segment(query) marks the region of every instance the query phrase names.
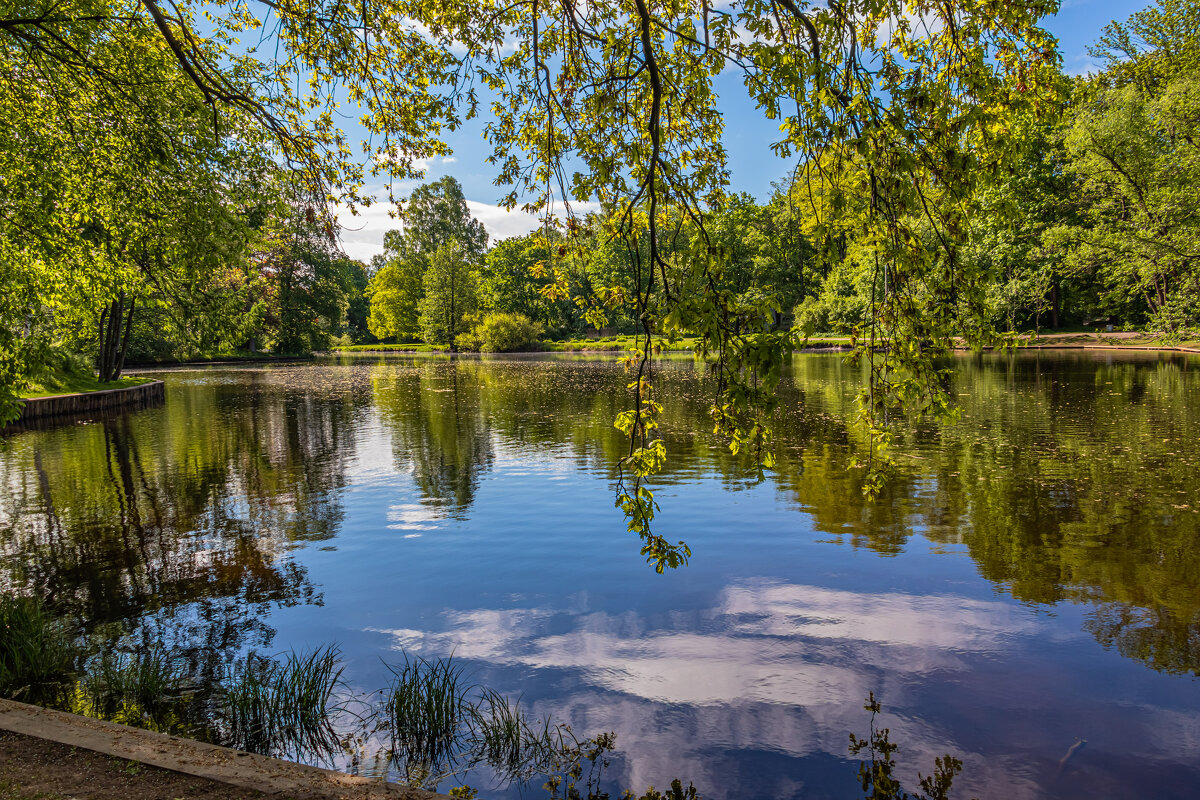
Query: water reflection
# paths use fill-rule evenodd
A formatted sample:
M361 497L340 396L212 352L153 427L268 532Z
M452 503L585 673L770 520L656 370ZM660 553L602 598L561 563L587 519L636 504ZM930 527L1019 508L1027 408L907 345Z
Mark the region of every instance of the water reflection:
M647 613L571 612L555 607L447 611L432 629L380 630L398 651L469 659L511 672L531 672L565 687L536 708L570 716L577 728L620 731L619 746L627 755L618 784L639 787L678 773L722 797L735 785L758 797L846 797L854 769L846 756L846 733L866 728L861 701L871 690L890 698L893 741L903 742L900 775L913 786L918 768L928 774L935 758L950 751L966 764L956 796L1007 797L1086 796L1094 790L1107 797L1123 796L1120 769L1088 754L1063 777L1058 760L1081 734L1092 738L1094 750L1113 747L1107 711L1091 707L1091 686L1065 675L1054 681L1056 716L1029 728L1028 696L1013 690L1011 675L993 684L996 659L1043 679L1050 661L1063 658L1063 652L1039 653L1038 622L1024 610L999 600L841 591L758 579L725 587L714 606L671 615L670 626L657 625ZM1141 703L1122 717L1118 762L1140 759L1165 766L1155 779L1164 797L1187 785L1187 772L1177 767L1190 761L1200 728L1197 718L1154 703ZM936 701L923 696L932 680L939 686Z
M882 696L909 781L946 751L964 758L964 796L1130 796L1152 784L1162 797L1200 777L1190 755L1200 748L1200 701L1188 676L1200 673L1200 373L1188 360L1022 354L956 360L952 388L963 411L956 425L913 424L899 431L897 474L876 502L863 500L860 474L848 468L864 440L852 422L858 373L835 356L797 356L781 389L778 467L761 483L752 466L706 434L712 385L691 359L666 359L658 369L671 471L662 478L660 532L693 544L692 566L660 579L644 568L611 503L611 486L624 443L612 426L628 379L611 360L392 357L283 368L167 372L167 406L90 424L19 433L0 457L0 580L80 615L96 632L185 647L201 673L246 650L341 641L364 690L380 688L378 658L395 648L470 659L500 689L526 695L541 713L567 714L582 732L619 731L621 784L642 787L681 774L710 796L845 796L853 778L845 734L866 731L861 702L871 690ZM1062 769L1058 763L1077 736L1090 742Z
M170 646L187 654L193 674L214 675L236 652L270 646L275 631L265 622L270 609L322 601L305 568L289 555L296 544L336 538L345 515L340 495L346 462L353 450L344 438L356 404L338 398L300 397L257 373L236 382L172 386L167 407L134 415L102 417L93 423L22 434L13 441L2 471L4 502L0 509L0 568L6 588L36 593L57 610L83 620L92 632Z
M431 361L404 369L376 369L371 374L373 400L392 439L396 470L410 474L422 497L422 504L394 508L402 529L419 530L431 520L443 515L463 519L472 504L482 474L489 469L494 458L493 445L481 401L480 363Z

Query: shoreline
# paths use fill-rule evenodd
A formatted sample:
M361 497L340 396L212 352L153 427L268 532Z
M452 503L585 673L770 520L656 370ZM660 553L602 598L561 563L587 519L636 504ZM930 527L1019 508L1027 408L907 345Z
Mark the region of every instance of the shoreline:
M161 380L153 380L134 386L20 399L21 411L16 419L4 426L3 430L25 427L30 424L62 417L86 415L98 412L130 408L144 408L165 402L165 383Z
M321 800L451 800L446 795L265 756L4 699L0 699L0 730L101 754L129 763L137 763L273 797L307 798ZM38 770L46 766L30 765L31 777L38 776Z
M1012 352L1035 350L1104 350L1177 353L1200 355L1200 347L1187 347L1180 345L1154 344L1107 344L1103 338L1089 342L1037 343L1020 343L1011 348ZM816 351L829 352L843 352L851 349L848 340L830 340L814 341L791 351L793 354ZM524 355L557 354L609 354L621 352L621 348L607 347L597 347L565 350L518 351ZM328 351L328 356L365 355L383 355L396 354L403 355L426 354L432 351L381 349L382 350ZM464 351L453 354L460 355L512 355L515 353L485 353L474 351ZM987 345L978 352L995 352L1004 348ZM953 347L954 352L976 352L972 347ZM663 350L661 354L690 352L690 348L675 350ZM440 353L449 353L449 351L433 351Z
M278 362L282 363L297 362L307 362L315 359L315 354L290 356L226 356L213 359L200 359L142 362L127 363L125 367L126 371L152 371L184 366L225 365L233 364Z

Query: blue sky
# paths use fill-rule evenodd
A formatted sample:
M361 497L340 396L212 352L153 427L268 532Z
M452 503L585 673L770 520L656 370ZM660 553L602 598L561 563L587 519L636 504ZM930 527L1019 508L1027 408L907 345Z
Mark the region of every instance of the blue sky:
M784 176L792 164L774 157L769 144L781 138L776 123L764 118L749 102L736 75L729 73L718 87L727 103L725 140L734 190L748 192L761 201L770 195L771 183ZM504 192L492 183L496 171L485 161L491 149L482 138L483 122L477 119L455 133L447 140L455 152L450 158L429 163L426 178L431 181L449 173L461 182L473 214L484 223L493 241L528 232L537 226L537 219L519 212L507 213L494 204ZM1059 40L1064 68L1069 74L1082 74L1096 67L1086 51L1110 21L1123 19L1150 4L1150 0L1065 0L1059 12L1044 23ZM389 216L386 202L361 211L360 216L341 215L343 247L350 256L366 261L380 251L384 232L398 225ZM406 186L397 185L397 194L407 194Z

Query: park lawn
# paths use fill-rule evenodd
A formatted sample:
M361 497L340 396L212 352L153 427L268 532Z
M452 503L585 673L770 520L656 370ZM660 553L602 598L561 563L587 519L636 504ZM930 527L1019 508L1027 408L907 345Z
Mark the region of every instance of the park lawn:
M427 344L421 343L399 344L389 344L378 343L369 344L342 346L330 348L330 352L338 353L357 352L401 352L405 353L418 352L442 352L450 349L445 345Z
M100 383L95 376L75 375L57 375L52 379L48 379L43 383L33 383L18 395L22 399L33 399L61 395L128 388L150 382L154 379L142 377L125 377L113 382Z
M544 340L540 346L542 350L549 352L610 351L624 351L641 347L641 341L637 336L616 336L593 339L576 339L561 341ZM697 339L693 337L684 337L673 343L658 339L655 343L660 343L664 352L693 351Z

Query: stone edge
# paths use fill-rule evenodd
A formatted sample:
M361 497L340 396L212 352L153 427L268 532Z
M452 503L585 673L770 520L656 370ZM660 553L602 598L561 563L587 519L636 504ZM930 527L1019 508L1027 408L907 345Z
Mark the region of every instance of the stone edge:
M449 796L291 762L17 702L0 698L0 729L47 740L218 782L281 797L350 800L450 800Z

